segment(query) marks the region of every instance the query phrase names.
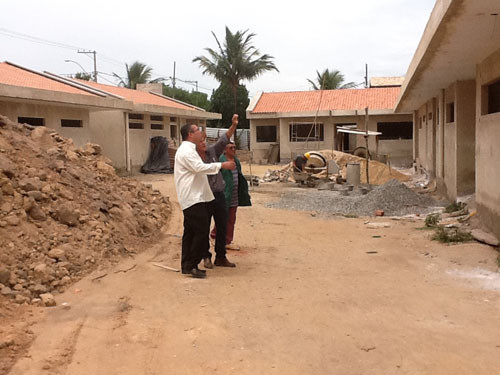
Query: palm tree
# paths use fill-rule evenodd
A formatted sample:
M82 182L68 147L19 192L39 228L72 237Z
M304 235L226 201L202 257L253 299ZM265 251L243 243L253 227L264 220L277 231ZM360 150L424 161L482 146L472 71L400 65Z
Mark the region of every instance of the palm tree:
M358 86L353 82L344 83L344 75L337 70L329 71L329 69L325 69L321 74L317 69L316 74L317 72L316 83L312 80L308 79L307 80L312 86L313 90L323 90L344 89L353 88Z
M226 33L224 44L221 44L213 31L212 33L218 46L217 50L210 48L205 48L209 56L199 56L194 58L192 62L198 62L199 66L203 69L203 74L211 75L219 82L229 84L233 95L234 108L236 109L237 103L237 93L240 81L245 80L250 81L255 79L264 72L273 70L279 71L273 62L273 57L266 54L261 55L259 51L251 44L252 40L255 35L254 33L248 33L248 29L244 31L237 31L234 35L226 25L225 29Z
M117 74L113 72L114 76L118 78L120 82L119 83L121 86L132 89L136 89L136 84L147 83L151 77L152 68L136 60L129 68L128 64L125 64L126 68L127 76L126 82Z

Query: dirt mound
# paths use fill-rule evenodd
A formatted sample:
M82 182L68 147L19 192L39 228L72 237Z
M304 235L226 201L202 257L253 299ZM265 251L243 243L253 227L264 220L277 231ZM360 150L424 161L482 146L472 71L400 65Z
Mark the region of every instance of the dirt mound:
M19 303L41 303L45 294L63 291L65 287L106 261L115 261L124 255L128 255L146 241L151 241L152 234L156 234L165 223L170 213L169 200L133 179L117 177L110 160L102 156L100 146L91 143L77 150L71 139L65 139L53 131L44 127L35 128L11 122L7 118L0 116L0 299L7 298Z
M393 179L395 179L401 182L405 182L410 180L410 176L404 174L396 170L381 162L370 160L369 163L369 172L370 184L377 185L382 185ZM361 183L366 183L366 159L353 155L338 151L326 150L319 151L324 155L327 160L335 160L341 170L342 177L346 178L347 164L350 163L360 163L361 179Z

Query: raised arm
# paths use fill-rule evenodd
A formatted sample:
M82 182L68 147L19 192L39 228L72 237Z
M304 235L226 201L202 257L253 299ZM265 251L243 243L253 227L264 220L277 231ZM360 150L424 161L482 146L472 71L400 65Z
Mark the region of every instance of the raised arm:
M231 138L235 131L238 124L238 115L234 114L232 118L232 122L231 126L226 133L222 135L214 145L210 146L215 152L217 158L219 158L222 154L224 151Z
M236 114L233 114L232 118L232 122L230 127L226 133L226 134L229 140L232 137L235 132L238 125L239 120L238 117L240 117Z

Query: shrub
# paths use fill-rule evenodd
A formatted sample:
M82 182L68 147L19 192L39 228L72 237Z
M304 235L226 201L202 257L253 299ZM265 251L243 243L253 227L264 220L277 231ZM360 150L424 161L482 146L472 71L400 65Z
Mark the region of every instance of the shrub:
M440 215L437 213L433 214L430 214L426 216L425 221L425 226L429 228L432 227L436 227L441 219Z
M442 226L437 226L436 231L431 239L438 241L442 243L456 243L465 242L473 240L473 238L471 234L467 232L461 230L457 228L446 228Z

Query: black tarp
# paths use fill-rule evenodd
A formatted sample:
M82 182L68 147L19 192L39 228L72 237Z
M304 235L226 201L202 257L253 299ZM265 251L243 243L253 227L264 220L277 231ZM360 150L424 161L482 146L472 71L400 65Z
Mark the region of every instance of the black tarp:
M150 139L150 150L148 158L144 165L141 168L141 172L145 174L158 173L173 173L173 171L170 167L170 162L168 150L168 141L165 137L161 136L156 136Z

